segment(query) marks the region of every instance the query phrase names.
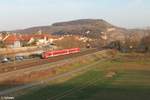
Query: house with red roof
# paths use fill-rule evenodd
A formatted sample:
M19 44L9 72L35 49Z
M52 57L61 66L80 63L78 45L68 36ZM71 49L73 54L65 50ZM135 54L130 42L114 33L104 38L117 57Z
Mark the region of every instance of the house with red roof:
M49 42L49 38L50 38L52 37L48 34L23 34L25 35L17 34L9 34L7 35L2 39L6 46L8 47L15 48L22 47L23 45L23 43L30 44L34 42L36 43L34 44L38 46L41 45L45 45Z

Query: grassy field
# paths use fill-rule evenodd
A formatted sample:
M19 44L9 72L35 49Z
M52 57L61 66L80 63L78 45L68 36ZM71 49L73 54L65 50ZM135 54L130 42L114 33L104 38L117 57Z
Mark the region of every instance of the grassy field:
M114 58L110 60L104 61L103 61L92 67L94 68L89 71L81 74L77 76L62 83L59 83L51 85L41 88L37 90L34 90L26 94L16 98L18 100L150 100L150 56L141 54L119 54Z

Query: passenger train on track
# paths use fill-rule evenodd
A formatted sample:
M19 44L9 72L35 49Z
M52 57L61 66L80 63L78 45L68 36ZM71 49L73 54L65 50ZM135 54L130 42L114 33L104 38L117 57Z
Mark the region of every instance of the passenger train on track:
M65 55L76 53L80 52L80 48L73 48L69 49L59 50L51 51L47 51L42 53L42 57L43 59L47 59L47 58L56 56Z

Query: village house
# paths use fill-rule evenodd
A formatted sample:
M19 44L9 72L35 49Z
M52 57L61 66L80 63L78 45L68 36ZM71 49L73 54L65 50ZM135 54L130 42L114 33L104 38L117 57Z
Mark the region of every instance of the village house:
M87 41L91 42L92 40L92 39L87 37L81 36L76 36L74 37L78 40L86 43Z
M23 45L23 43L30 44L32 44L34 41L36 46L45 45L49 43L49 39L52 37L48 34L23 34L25 35L17 34L9 34L6 36L2 38L4 39L2 39L6 46L12 48L16 48L24 46Z

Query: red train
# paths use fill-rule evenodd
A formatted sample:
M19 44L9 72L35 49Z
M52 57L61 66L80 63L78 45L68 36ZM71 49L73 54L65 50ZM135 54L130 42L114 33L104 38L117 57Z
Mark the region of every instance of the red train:
M45 59L49 58L50 57L56 56L65 55L69 54L76 53L80 52L80 48L70 48L72 49L67 49L61 50L51 51L43 52L42 54L42 58Z

